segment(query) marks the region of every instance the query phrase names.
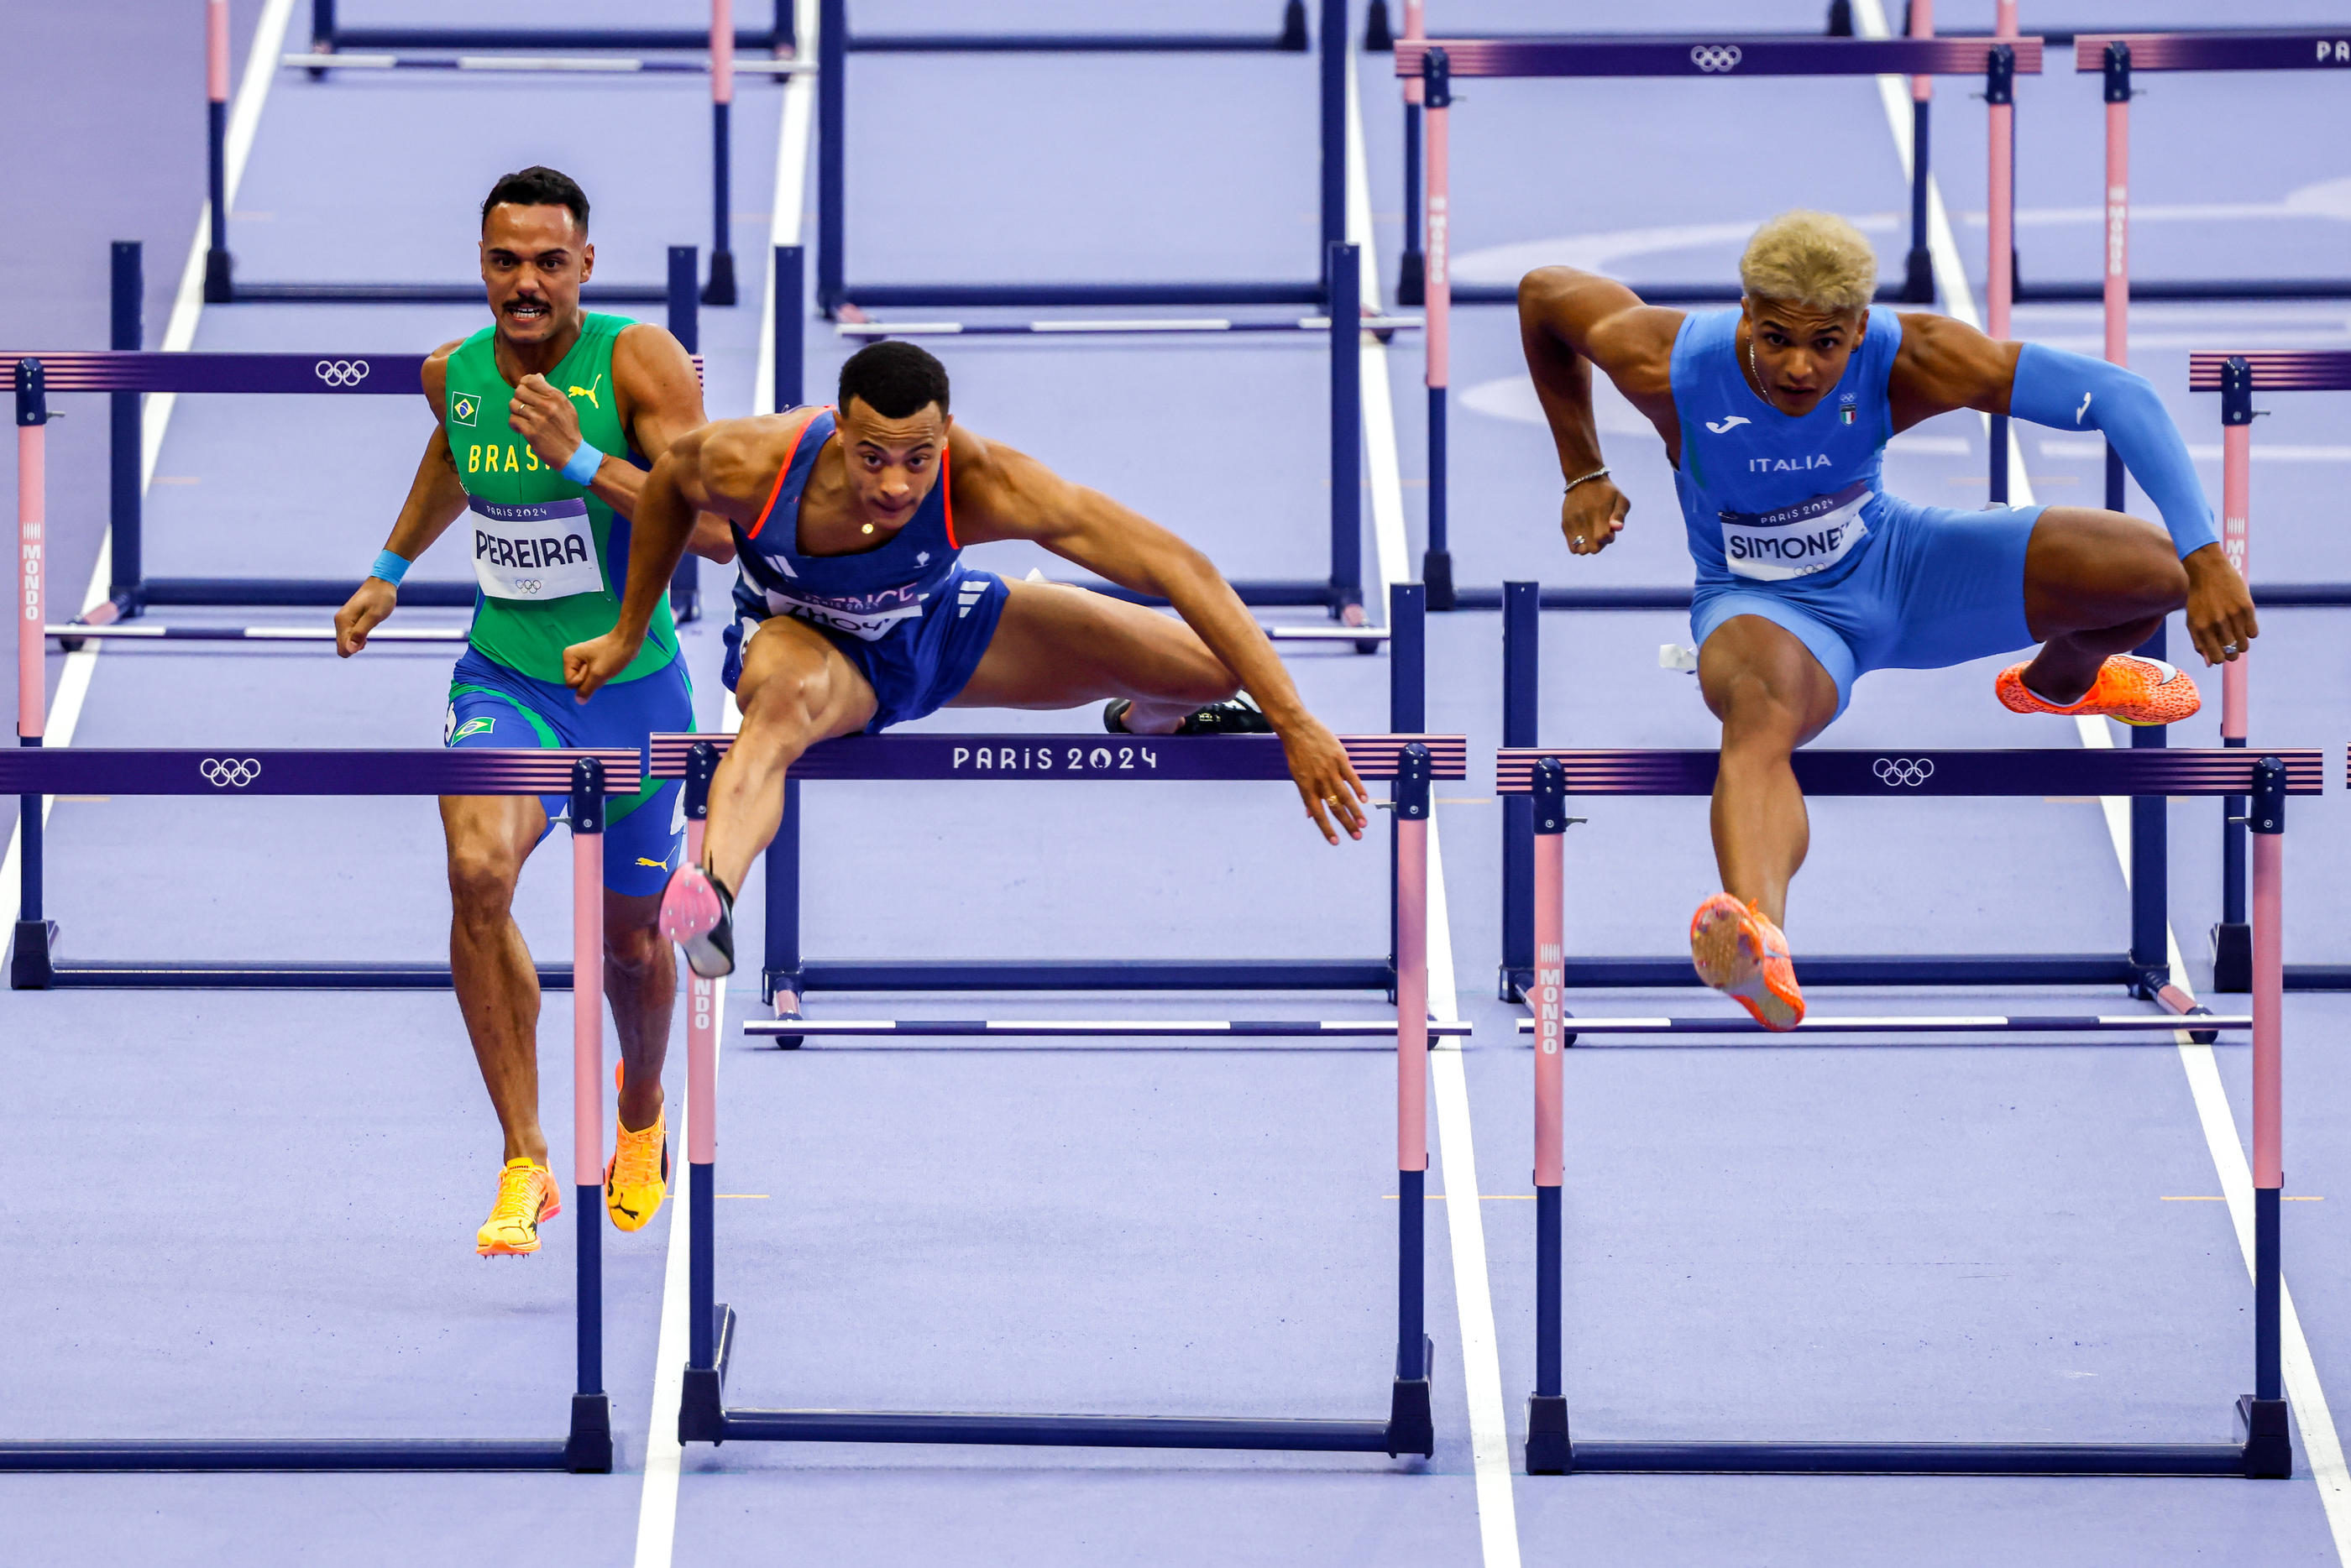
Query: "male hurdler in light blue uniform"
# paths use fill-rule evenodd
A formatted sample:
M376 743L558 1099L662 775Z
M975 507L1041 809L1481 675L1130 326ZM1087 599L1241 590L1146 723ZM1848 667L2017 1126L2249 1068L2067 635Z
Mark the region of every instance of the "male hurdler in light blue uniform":
M2168 724L2197 711L2193 680L2168 664L2131 654L2179 608L2208 664L2236 658L2257 632L2251 594L2220 546L2187 447L2148 383L2117 366L2041 346L1995 341L1946 317L1872 308L1878 265L1869 244L1842 218L1798 211L1763 225L1742 257L1740 308L1691 314L1646 306L1621 283L1560 266L1530 273L1519 291L1523 344L1567 483L1562 525L1573 555L1598 552L1621 530L1630 504L1609 481L1592 415L1590 373L1596 365L1657 429L1672 459L1697 574L1691 614L1703 696L1724 726L1711 823L1723 889L1701 904L1691 926L1692 956L1701 976L1772 1029L1794 1028L1804 1010L1782 930L1787 888L1807 848L1808 821L1789 757L1841 713L1856 678L1874 668L1939 668L2040 643L2039 654L1998 677L1999 700L2015 711L2106 715L2132 724ZM1882 447L1897 431L1960 408L2105 433L2161 514L2161 525L2097 508L2032 507L1969 512L1909 503L1882 489Z

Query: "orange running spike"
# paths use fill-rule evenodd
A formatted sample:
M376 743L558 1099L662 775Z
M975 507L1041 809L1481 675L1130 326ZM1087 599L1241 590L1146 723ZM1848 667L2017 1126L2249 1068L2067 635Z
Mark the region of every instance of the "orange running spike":
M2109 717L2135 726L2160 726L2182 721L2198 712L2201 701L2192 677L2170 664L2135 654L2116 654L2105 659L2090 691L2074 704L2056 704L2032 692L2023 682L2024 663L2011 667L1997 677L1996 692L2003 705L2014 712Z
M1804 1016L1805 1006L1783 934L1774 923L1760 915L1755 907L1727 893L1716 893L1699 906L1691 923L1690 942L1694 965L1703 982L1739 1002L1761 1026L1776 1032L1793 1030Z

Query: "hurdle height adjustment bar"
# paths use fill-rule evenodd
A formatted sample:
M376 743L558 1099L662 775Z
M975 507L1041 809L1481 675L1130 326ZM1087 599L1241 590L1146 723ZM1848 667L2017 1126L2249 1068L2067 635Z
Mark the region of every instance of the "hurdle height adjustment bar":
M2250 794L2253 848L2255 984L2252 1014L2254 1244L2254 1393L2238 1399L2239 1440L2230 1444L1856 1442L1592 1441L1573 1438L1563 1386L1561 1205L1563 1163L1562 1047L1577 1023L1565 1010L1563 875L1559 846L1568 794L1693 794L1710 786L1714 754L1671 752L1502 753L1497 766L1499 789L1534 794L1537 965L1532 1003L1537 1241L1537 1361L1525 1457L1530 1474L1583 1471L1718 1473L2187 1475L2283 1479L2293 1472L2289 1417L2282 1380L2280 1224L2282 1096L2282 841L2285 795L2323 790L2320 753L2296 753L2250 760L2243 752L2038 751L1911 753L1898 769L1871 753L1798 753L1798 773L1809 794L2043 794L2052 793ZM1947 1020L1959 1032L1985 1021Z
M613 1455L610 1403L602 1385L601 1226L591 1220L601 1206L602 1057L602 824L605 795L642 788L642 760L632 752L431 749L381 751L169 751L28 747L0 754L0 791L24 798L26 827L38 822L42 796L71 793L127 796L569 794L572 837L575 965L585 979L575 1002L573 1087L577 1224L577 1376L566 1437L549 1440L359 1438L0 1439L0 1471L610 1470ZM38 912L40 889L27 861L26 909ZM19 925L15 967L25 967L26 928Z
M1433 1347L1425 1329L1427 1018L1427 835L1434 763L1430 748L1416 737L1393 749L1396 795L1398 943L1396 960L1398 1236L1397 1345L1389 1413L1384 1421L729 1408L725 1400L725 1380L737 1324L732 1308L715 1300L715 1037L694 1035L689 1048L689 1361L684 1376L679 1424L680 1442L747 1440L1276 1450L1433 1455L1434 1438L1430 1389ZM688 821L698 821L718 751L710 739L663 737L687 742ZM1229 748L1244 738L1199 740L1198 747ZM1196 761L1208 765L1214 752L1198 751Z

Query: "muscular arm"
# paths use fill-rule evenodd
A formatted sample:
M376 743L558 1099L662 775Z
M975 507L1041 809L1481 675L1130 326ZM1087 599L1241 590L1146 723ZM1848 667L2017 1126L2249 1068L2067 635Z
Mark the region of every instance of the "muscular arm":
M700 384L690 356L672 334L643 323L625 327L615 340L611 356L614 409L635 451L656 462L678 437L706 423ZM569 389L558 389L538 375L527 376L515 390L510 421L544 464L559 470L578 452L583 438ZM647 474L621 453L605 453L589 486L591 494L633 524ZM701 556L724 563L733 560L733 539L722 518L699 518L687 546Z
M714 422L685 431L669 442L636 491L628 575L616 623L611 632L565 650L565 680L582 701L635 659L690 540L706 522L754 524L794 427L811 415L796 414Z
M2043 345L1993 341L1969 326L1937 315L1904 314L1902 344L1888 382L1896 431L1906 429L1935 415L1960 408L2011 416L2061 430L2100 430L2157 508L2190 578L2187 618L2191 639L2209 663L2232 659L2258 633L2252 603L2243 581L2219 545L2208 501L2182 437L2149 382L2124 368Z
M957 427L952 439L952 483L958 536L967 545L1006 539L1027 539L1125 588L1165 598L1251 695L1280 733L1311 721L1287 672L1253 616L1204 554L1176 535L1099 492L1066 480L1026 454Z
M1645 306L1632 291L1615 281L1567 267L1546 267L1527 274L1519 286L1519 306L1522 349L1555 446L1563 483L1576 481L1604 467L1592 405L1592 369L1598 367L1656 427L1677 462L1679 429L1671 397L1669 361L1682 313ZM1610 544L1629 514L1629 502L1608 478L1576 483L1562 502L1562 525L1572 554L1592 554Z

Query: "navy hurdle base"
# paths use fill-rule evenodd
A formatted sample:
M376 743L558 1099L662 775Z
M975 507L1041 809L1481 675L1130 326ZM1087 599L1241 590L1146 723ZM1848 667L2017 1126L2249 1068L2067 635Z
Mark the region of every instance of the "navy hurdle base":
M2282 1183L2282 840L2285 796L2324 792L2322 753L2299 752L2259 757L2239 751L1945 752L1900 759L1932 769L1916 783L1891 784L1880 775L1887 757L1869 753L1797 753L1798 771L1808 794L2040 795L2093 794L2248 795L2254 844L2254 988L2251 1019L2198 1019L2208 1027L2252 1027L2254 1252L2254 1392L2237 1399L2238 1439L2229 1443L1967 1443L1577 1440L1572 1433L1562 1375L1563 1060L1570 1038L1602 1033L1751 1033L1744 1019L1580 1020L1565 1009L1563 834L1570 794L1706 794L1711 788L1715 754L1672 752L1505 752L1498 762L1498 789L1532 800L1531 864L1537 926L1533 1008L1537 1290L1537 1383L1530 1399L1525 1459L1531 1475L1581 1471L1729 1473L2143 1475L2287 1479L2293 1472L2292 1443L2282 1376L2280 1223ZM2047 1021L1981 1018L1932 1021L1967 1033L2031 1033ZM1876 1033L1894 1019L1828 1020ZM2098 1021L2092 1026L2137 1027L2135 1020Z
M1814 956L1796 958L1797 977L1806 986L2120 986L2183 1014L2197 1005L2193 997L2171 984L2168 963L2165 801L2159 796L2133 796L2130 808L2131 918L2127 947L2112 953ZM1502 1000L1521 1001L1535 968L1534 905L1528 845L1533 831L1531 806L1523 794L1505 794L1503 819L1502 954L1499 982ZM1540 587L1530 581L1503 586L1504 659L1503 742L1508 755L1532 754L1539 734ZM1590 957L1565 960L1563 983L1572 988L1683 987L1698 983L1687 954L1670 956ZM1834 794L1846 781L1844 759L1875 760L1881 754L1807 750L1795 753L1797 774L1809 792L1816 776ZM2052 770L2102 768L2111 753L2047 751L1976 754L2049 758ZM1644 753L1702 760L1705 793L1711 788L1714 752ZM2111 787L2087 793L2127 795L2136 774L2117 771ZM1940 775L1917 793L1956 793ZM1886 789L1863 769L1871 794ZM2160 742L2162 731L2141 728L2133 738L2152 735ZM2132 754L2154 754L2164 748L2134 746ZM2045 794L2076 793L2052 787Z
M1433 1456L1432 1343L1425 1330L1427 1012L1427 839L1432 778L1462 774L1460 738L1391 735L1348 738L1349 750L1364 777L1394 780L1395 1023L1374 1026L1396 1039L1398 1211L1397 1345L1386 1418L1359 1420L749 1408L727 1406L725 1382L737 1324L733 1308L716 1300L716 1030L700 1023L689 1033L689 1350L678 1425L681 1443L739 1440L1311 1451ZM812 747L796 767L818 777L1097 782L1138 776L1106 736L914 735L846 738ZM1165 779L1288 779L1277 740L1255 737L1176 738L1156 742L1155 776ZM680 767L695 853L721 749L713 737L655 736L656 772ZM982 746L997 752L999 765L981 771L972 765ZM1210 1038L1239 1032L1235 1023L1198 1025ZM1011 1025L999 1033L1035 1033L1046 1026ZM1136 1033L1138 1029L1096 1026L1094 1033Z
M642 758L630 751L453 750L221 750L41 749L37 722L16 752L0 751L0 792L19 795L26 883L16 939L19 963L31 940L47 947L37 877L44 795L194 796L537 794L569 792L573 855L573 968L586 979L574 1002L573 1045L577 1377L566 1436L544 1440L398 1438L125 1438L78 1440L0 1440L0 1471L56 1470L308 1471L312 1470L610 1470L612 1456L611 1408L602 1380L601 1272L601 1105L604 1093L602 834L605 796L643 787Z
M2190 355L2189 391L2220 393L2222 431L2222 546L2241 575L2249 575L2252 433L2254 392L2351 391L2351 353L2340 350L2277 350L2240 353L2199 352ZM2252 985L2252 929L2246 906L2247 842L2245 800L2234 796L2222 802L2222 915L2210 933L2215 992L2245 992ZM2246 747L2249 719L2249 650L2223 667L2222 745ZM2303 584L2287 590L2256 587L2253 597L2261 607L2351 607L2351 584ZM2283 983L2288 991L2351 990L2351 965L2287 965Z

